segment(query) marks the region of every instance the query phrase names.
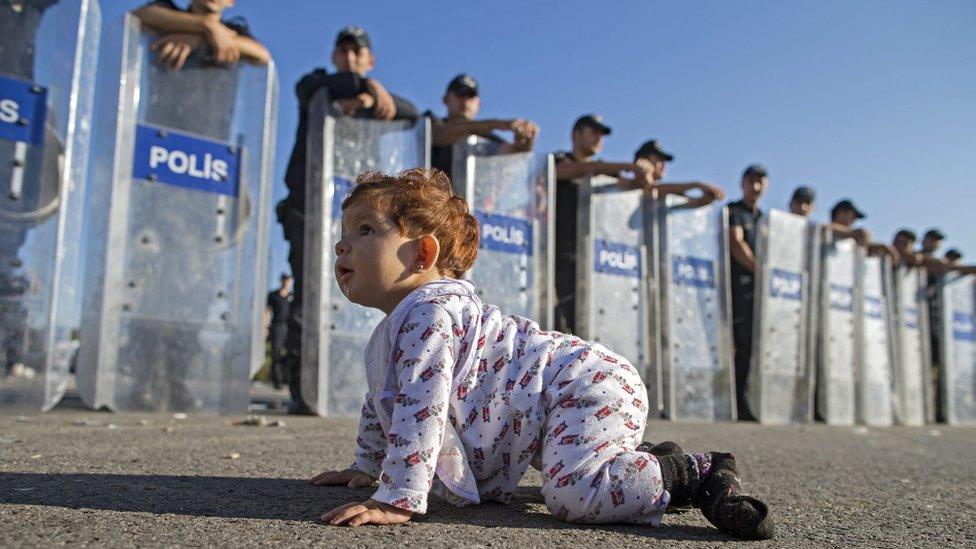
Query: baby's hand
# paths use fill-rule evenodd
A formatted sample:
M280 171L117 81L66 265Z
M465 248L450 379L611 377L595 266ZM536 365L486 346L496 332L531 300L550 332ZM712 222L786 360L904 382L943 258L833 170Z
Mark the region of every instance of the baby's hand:
M362 472L350 469L346 469L341 471L326 471L315 476L308 481L315 486L332 486L345 485L351 488L369 487L375 482L374 478L367 474Z
M322 516L321 520L332 525L346 525L354 527L365 524L387 525L405 523L412 518L413 513L390 505L370 499L362 503L356 502L343 505L332 510Z

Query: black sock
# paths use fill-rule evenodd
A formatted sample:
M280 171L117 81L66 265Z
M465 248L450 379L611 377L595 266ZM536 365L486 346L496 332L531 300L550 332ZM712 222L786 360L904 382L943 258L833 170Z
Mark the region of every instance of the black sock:
M682 447L673 441L665 441L660 443L652 445L650 442L643 442L635 448L638 451L649 453L659 457L663 456L683 453Z
M711 467L711 454L690 454L684 453L659 456L658 459L661 469L663 485L671 496L670 505L675 506L682 506L691 504L696 500L701 483L707 476Z

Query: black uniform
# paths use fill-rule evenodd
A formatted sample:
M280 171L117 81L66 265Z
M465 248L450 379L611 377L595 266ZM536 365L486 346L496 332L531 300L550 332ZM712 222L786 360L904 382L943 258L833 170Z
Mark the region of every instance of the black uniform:
M307 408L302 404L300 386L300 363L302 339L302 311L304 268L305 197L307 158L308 111L311 100L320 89L327 88L331 99L351 98L367 90L368 80L356 73L349 72L330 74L323 68L318 68L303 76L296 85L295 91L299 105L298 125L295 140L285 175L285 182L289 192L288 196L276 205L277 220L282 226L284 238L290 243L288 259L294 279L294 300L290 309L286 345L287 376L291 395L293 412L305 412ZM420 117L415 105L393 94L396 110L395 119L415 121ZM373 109L357 111L356 118L373 118Z
M268 336L271 344L272 366L272 381L276 388L288 381L287 373L283 368L284 357L286 356L286 342L289 312L294 296L290 293L286 296L282 296L278 290L269 293L267 299L267 306L271 313L271 317Z
M942 304L939 291L944 279L944 275L928 273L926 284L925 295L928 307L930 335L931 373L930 375L934 408L937 422L946 422L946 417L943 402L943 384L941 379L942 347Z
M735 377L738 415L739 419L754 420L746 400L746 390L751 360L752 347L755 281L754 275L733 259L730 266L732 307L733 337L735 348ZM741 200L728 204L728 217L730 227L741 227L744 234L744 240L755 253L760 221L763 214L758 208L754 210Z
M579 184L573 180L560 179L556 180L555 200L555 246L556 254L555 287L556 298L555 315L556 330L565 333L574 333L576 325L576 268ZM554 161L556 165L562 162L573 160L572 152L561 151L554 154Z

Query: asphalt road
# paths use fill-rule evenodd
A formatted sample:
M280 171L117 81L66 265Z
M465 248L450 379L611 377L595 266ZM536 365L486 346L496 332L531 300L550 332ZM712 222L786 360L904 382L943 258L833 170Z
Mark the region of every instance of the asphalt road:
M236 418L119 414L59 409L26 419L0 416L0 547L68 545L121 546L187 545L192 546L423 546L454 547L617 546L659 542L666 545L719 544L732 541L711 527L697 511L667 515L663 528L624 526L588 527L557 522L547 511L539 494L540 476L531 470L513 504L457 508L434 502L426 516L397 527L331 527L317 522L317 516L339 504L369 497L371 490L313 487L304 480L320 470L343 467L349 462L356 429L355 420L271 416L287 423L282 427L229 425ZM870 429L823 426L763 427L752 424L680 424L652 421L645 434L647 441L675 440L688 450L734 451L747 489L769 503L779 521L777 539L763 543L778 546L976 546L976 429L946 427Z

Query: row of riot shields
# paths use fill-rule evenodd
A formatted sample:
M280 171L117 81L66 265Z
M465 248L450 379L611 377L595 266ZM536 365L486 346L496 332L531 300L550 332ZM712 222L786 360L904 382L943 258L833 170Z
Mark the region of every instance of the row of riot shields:
M668 197L660 200L644 191L624 188L614 178L594 177L580 185L577 252L577 328L580 335L608 347L629 359L638 369L646 383L651 412L679 421L735 420L734 379L731 365L726 214L721 205L689 209L682 198Z
M101 24L100 8L95 0L62 0L58 2L18 2L3 6L0 16L0 407L50 410L65 393L79 342L77 331L79 262L83 254L81 230L86 185L95 70Z
M756 296L753 355L748 390L750 408L760 422L778 424L812 421L815 416L830 424L850 425L856 422L878 426L894 424L921 425L926 421L929 377L929 337L925 296L925 272L917 268L893 268L888 258L870 256L851 239L841 239L798 216L772 210L762 226L757 252Z

